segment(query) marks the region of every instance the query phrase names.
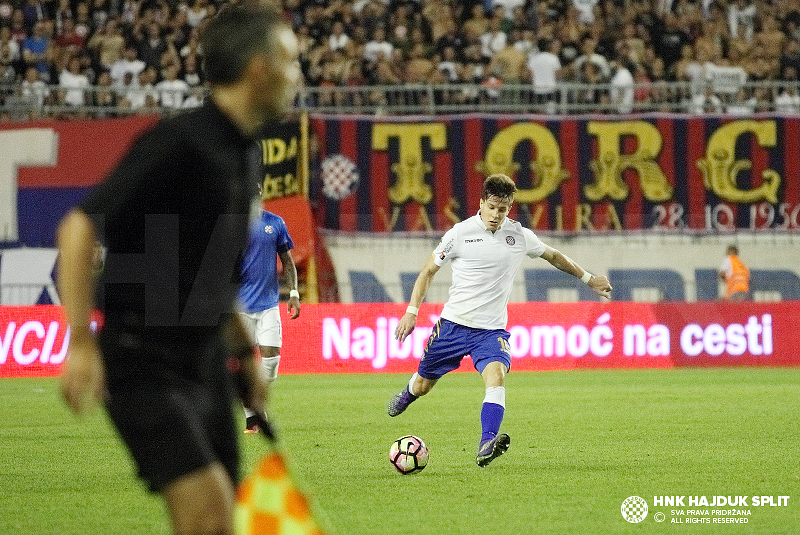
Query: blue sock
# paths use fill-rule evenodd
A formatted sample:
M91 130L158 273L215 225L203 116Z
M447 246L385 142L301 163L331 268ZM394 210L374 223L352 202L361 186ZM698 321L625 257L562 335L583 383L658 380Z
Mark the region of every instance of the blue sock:
M495 403L484 402L482 406L481 415L481 421L482 431L481 440L482 442L493 438L498 434L503 418L505 410L503 406Z

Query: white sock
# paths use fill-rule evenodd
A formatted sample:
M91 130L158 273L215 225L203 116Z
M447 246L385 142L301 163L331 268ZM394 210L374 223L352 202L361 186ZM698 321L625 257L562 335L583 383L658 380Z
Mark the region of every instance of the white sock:
M414 385L415 381L419 374L415 373L411 376L411 378L408 385L408 389L411 394L416 396L416 394L414 394Z
M486 388L485 393L484 403L493 403L501 406L505 408L505 386L497 386L495 387L490 387Z

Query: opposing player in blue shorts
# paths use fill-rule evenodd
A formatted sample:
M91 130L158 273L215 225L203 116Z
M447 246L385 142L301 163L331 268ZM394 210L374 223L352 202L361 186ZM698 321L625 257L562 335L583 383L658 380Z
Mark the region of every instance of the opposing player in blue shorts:
M279 298L279 276L276 259L280 257L285 278L290 290L287 308L290 318L296 319L300 313L297 270L290 250L295 247L282 217L262 209L261 215L250 226L246 251L242 263L242 280L238 296L241 321L251 338L258 344L266 379L270 383L276 379L280 357L280 350L282 343L282 329L280 315L278 308ZM245 407L246 425L245 433L255 433L259 431L254 412Z
M422 269L415 283L409 305L396 330L396 339L402 342L414 330L418 311L434 276L446 261L452 261L452 280L448 299L428 341L416 373L411 378L407 387L390 399L387 409L389 416L398 416L417 398L428 393L442 376L458 367L462 358L470 354L476 369L485 380L485 396L480 416L482 431L476 461L479 466L485 466L509 449L510 435L499 432L505 409L504 378L510 368L509 333L505 330L507 322L507 305L515 276L524 256L543 258L555 267L580 279L598 295L609 298L612 288L607 277L591 275L563 253L544 244L533 232L507 217L513 201L516 185L507 175L495 174L485 180L478 214L457 224L447 232Z

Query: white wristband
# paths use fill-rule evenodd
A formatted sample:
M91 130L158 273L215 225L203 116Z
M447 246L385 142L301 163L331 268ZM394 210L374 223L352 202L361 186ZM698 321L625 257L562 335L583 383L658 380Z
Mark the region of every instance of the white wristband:
M298 291L299 290L293 289L289 292L289 296L290 298L294 297L298 299L300 299L300 295Z
M592 274L587 271L584 271L584 273L580 279L584 284L588 284L592 276Z
M406 310L406 313L410 313L417 316L419 309L420 308L409 305Z

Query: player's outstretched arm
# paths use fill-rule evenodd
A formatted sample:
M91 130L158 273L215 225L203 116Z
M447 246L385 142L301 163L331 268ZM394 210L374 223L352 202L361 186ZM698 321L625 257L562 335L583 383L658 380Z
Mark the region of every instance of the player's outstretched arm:
M573 260L559 251L549 246L546 246L545 252L540 256L558 269L574 276L582 280L597 295L610 299L611 295L612 287L609 280L606 276L601 276L593 275L583 269Z
M418 310L426 295L434 276L440 268L434 261L434 255L430 255L419 274L415 282L410 301L406 312L401 319L396 330L395 336L398 341L403 342L408 335L414 330L416 322Z

